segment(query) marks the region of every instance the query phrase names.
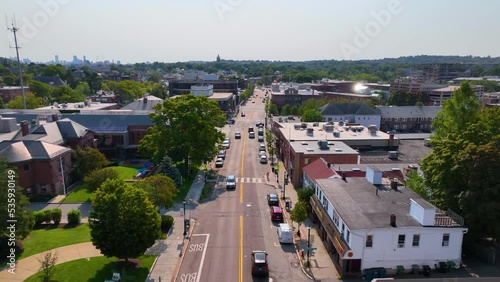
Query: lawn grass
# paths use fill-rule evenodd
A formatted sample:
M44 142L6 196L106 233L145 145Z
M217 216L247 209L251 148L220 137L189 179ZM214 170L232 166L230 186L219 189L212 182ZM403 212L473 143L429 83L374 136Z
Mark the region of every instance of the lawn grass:
M94 194L87 190L86 185L84 182L82 185L74 190L63 199L62 202L71 203L76 203L89 202L91 197Z
M146 255L139 258L140 263L135 269L123 269L118 263L118 258L96 257L86 258L63 263L54 267L54 274L52 278L55 281L79 281L100 282L111 279L114 272L121 273L121 281L136 281L141 282L145 281L153 264L156 257L154 256L146 256ZM29 277L25 282L36 282L40 281L41 273L39 272Z
M94 193L88 192L84 182L80 187L77 188L63 199L62 202L69 203L74 203L89 202L93 194ZM118 172L120 179L125 180L132 179L137 173L137 167L121 166L112 167Z
M210 197L213 195L213 192L215 188L215 183L211 182L206 182L208 183L205 183L201 193L200 198L199 200L201 201Z
M182 202L186 197L192 184L193 183L196 176L199 171L198 169L193 169L190 174L187 178L183 178L183 181L181 189L176 193L178 194L174 197L174 201L178 202Z
M83 224L75 227L55 228L39 229L31 231L30 235L25 239L23 241L24 250L18 259L26 258L32 255L59 247L90 241L90 230L88 224Z

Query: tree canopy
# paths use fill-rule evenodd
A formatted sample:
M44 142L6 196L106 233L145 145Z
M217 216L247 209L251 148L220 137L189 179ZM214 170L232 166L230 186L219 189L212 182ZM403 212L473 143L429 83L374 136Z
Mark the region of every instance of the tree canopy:
M27 92L26 94L25 92L26 108L29 109L33 109L38 108L43 106L43 100L41 97L37 97L31 92ZM14 99L7 103L6 107L10 109L24 109L23 98L21 94Z
M109 165L109 161L107 159L104 154L103 154L98 150L94 148L88 147L83 148L78 148L72 151L72 156L74 160L75 164L74 172L75 176L79 179L83 179L83 177L87 175L91 171L103 168Z
M177 192L177 188L175 183L170 177L163 175L155 174L157 175L152 175L144 179L142 182L138 183L140 187L146 191L150 200L155 206L159 208L163 208L167 209L173 206L174 201L173 199Z
M500 174L494 172L500 167L500 112L500 108L481 109L474 93L467 82L463 82L458 90L454 92L453 97L445 102L442 111L438 113L438 119L434 122L435 131L431 138L433 151L422 160L422 168L426 186L430 188L431 201L443 209L450 208L462 215L470 229L472 234L479 234L493 236L498 240L500 236L500 226L491 223L493 219L500 219L500 210L496 208L500 199Z
M139 144L140 153L152 157L157 163L168 153L174 162L178 162L183 161L185 166L185 172L188 172L188 160L191 158L197 160L202 160L211 159L217 148L216 145L223 141L224 135L219 129L225 125L226 118L216 101L210 100L206 97L202 96L195 96L190 94L171 99L165 100L163 104L158 104L155 108L155 113L149 115L155 125L149 128L147 133Z
M102 254L108 257L116 257L127 260L142 255L147 249L153 245L160 234L160 228L161 220L160 215L154 206L148 198L148 194L144 190L139 188L134 185L128 185L121 180L107 180L95 193L92 199L93 210L89 215L89 224L91 235L91 242L100 250Z

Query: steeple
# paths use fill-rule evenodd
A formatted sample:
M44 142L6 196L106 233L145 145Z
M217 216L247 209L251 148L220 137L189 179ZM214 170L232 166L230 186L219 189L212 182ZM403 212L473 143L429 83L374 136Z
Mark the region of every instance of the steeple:
M219 55L217 55L216 62L220 62L220 60L221 60Z

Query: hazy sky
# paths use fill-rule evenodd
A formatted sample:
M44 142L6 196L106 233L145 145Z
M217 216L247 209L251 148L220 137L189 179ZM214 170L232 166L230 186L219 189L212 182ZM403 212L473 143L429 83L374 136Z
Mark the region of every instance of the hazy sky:
M500 1L490 0L319 0L310 1L285 0L85 0L0 0L0 10L9 21L15 16L17 23L21 58L28 58L34 61L52 61L57 54L60 60L71 61L74 54L81 59L85 54L88 60L119 60L123 63L129 63L150 61L171 62L195 60L213 61L219 53L222 59L251 60L287 60L298 61L322 59L351 60L418 55L449 55L500 56L500 37L498 31L500 24ZM7 23L3 20L0 29L0 57L15 57L13 34L7 30Z

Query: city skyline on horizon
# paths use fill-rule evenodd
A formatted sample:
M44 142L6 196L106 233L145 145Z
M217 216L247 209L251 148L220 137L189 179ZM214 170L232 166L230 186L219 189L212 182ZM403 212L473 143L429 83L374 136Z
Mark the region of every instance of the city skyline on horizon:
M6 0L3 4L7 20L4 29L0 29L0 37L6 38L0 46L0 56L8 58L15 57L14 40L10 27L15 16L21 60L26 59L36 62L52 62L57 54L60 61L71 62L75 55L81 59L85 55L89 61L119 61L124 64L150 62L160 62L215 61L218 54L222 59L243 61L248 60L279 61L342 60L369 60L422 55L500 57L500 39L481 32L489 26L499 26L500 20L494 13L500 7L500 3L481 1L485 4L470 5L464 0L455 1L445 0L439 2L402 0L376 0L366 3L360 0L347 2L322 0L314 5L297 1L286 7L277 2L221 0L210 1L202 0L186 3L151 0L146 3L112 0L106 2L69 0L23 1ZM481 15L481 21L465 20L471 19L471 15ZM423 19L422 13L428 14Z

